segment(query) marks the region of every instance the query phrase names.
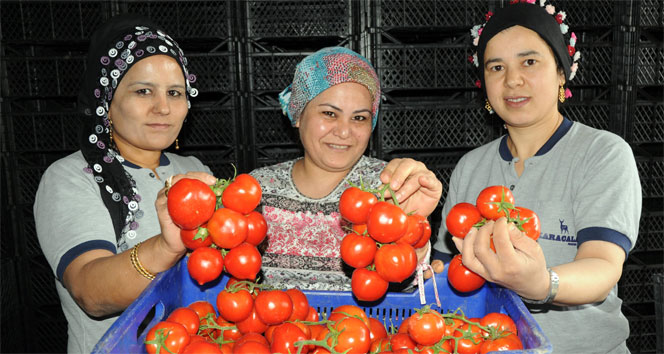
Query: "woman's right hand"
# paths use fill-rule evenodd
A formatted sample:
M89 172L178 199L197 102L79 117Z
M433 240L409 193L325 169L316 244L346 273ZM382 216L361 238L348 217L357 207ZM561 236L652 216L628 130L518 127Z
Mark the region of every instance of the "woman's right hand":
M186 178L198 179L208 185L213 185L217 179L212 175L202 172L187 172L189 173L175 175L165 181L165 186L159 192L155 204L159 221L161 228L161 241L165 251L173 254L180 255L187 250L181 239L180 234L180 229L173 221L169 213L167 205L167 189L181 179Z

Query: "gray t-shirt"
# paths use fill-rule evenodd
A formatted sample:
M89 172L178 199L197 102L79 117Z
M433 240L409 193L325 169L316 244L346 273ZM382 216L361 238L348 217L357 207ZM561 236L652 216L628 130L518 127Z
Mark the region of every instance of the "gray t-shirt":
M448 254L453 247L445 226L445 218L451 207L460 202L475 203L479 192L489 185L505 185L511 188L517 205L536 211L541 220L541 235L538 241L543 250L548 266L555 266L573 261L579 244L591 240L601 240L618 244L627 254L636 242L641 211L641 187L634 157L629 145L617 135L565 119L563 123L536 155L525 161L525 168L521 176L517 176L513 165L514 159L506 145L506 137L500 138L468 153L460 160L452 174L448 193L442 213L442 223L435 249ZM625 341L629 335L628 323L621 311L621 301L617 296L617 285L603 302L578 306L529 306L532 314L552 343L555 353L627 353Z
M78 151L53 163L43 175L37 192L34 207L37 234L43 252L57 278L55 282L63 311L68 322L68 353L89 353L118 316L113 316L102 319L90 317L80 308L63 285L61 281L65 269L76 257L90 250L103 249L116 253L116 237L110 216L101 197L99 188L91 173L84 172L87 164L81 152ZM212 172L195 157L184 157L169 153L164 153L156 170L160 179L156 177L152 170L140 167L125 161L124 166L136 182L136 187L141 198L136 216L137 226L134 239L126 238L129 247L154 236L161 232L154 204L159 190L163 188L165 179L172 175L195 171Z

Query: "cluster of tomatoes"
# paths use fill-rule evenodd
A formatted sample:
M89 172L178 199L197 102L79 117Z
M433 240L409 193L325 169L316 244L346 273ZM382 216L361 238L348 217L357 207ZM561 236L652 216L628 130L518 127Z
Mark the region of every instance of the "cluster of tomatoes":
M167 204L169 213L173 221L181 230L181 238L186 247L193 250L187 264L190 275L201 285L217 279L224 269L235 278L240 279L254 280L262 265L261 256L256 246L264 240L267 232L267 224L261 213L254 210L260 202L263 193L257 180L248 174L241 174L230 180L219 179L214 186L209 186L197 179L183 178L170 187L167 193Z
M352 230L342 239L340 254L345 263L354 268L351 281L352 291L357 299L363 301L374 301L380 299L387 291L390 282L399 283L411 276L416 269L417 261L416 248L421 248L427 244L431 235L431 227L426 217L416 214L406 214L397 204L378 199L372 192L353 186L345 190L340 197L339 208L341 216L352 224Z
M484 189L479 193L475 205L465 202L454 205L449 212L445 221L448 232L454 236L463 239L473 227L479 228L489 220L496 220L502 217L507 217L507 221L513 223L531 239L536 240L540 237L540 222L536 213L529 209L515 205L515 199L510 189L504 186L491 186ZM483 278L470 270L463 265L461 254L454 256L448 267L448 280L452 287L461 292L470 292L479 288L486 282ZM495 253L495 248L492 238L490 247Z

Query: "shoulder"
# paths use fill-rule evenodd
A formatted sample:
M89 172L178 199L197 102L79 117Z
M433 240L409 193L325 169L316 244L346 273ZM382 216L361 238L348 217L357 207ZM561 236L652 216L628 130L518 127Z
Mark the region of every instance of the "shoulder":
M175 168L181 169L187 171L201 171L205 172L209 171L208 167L203 164L199 159L194 156L184 156L168 152L164 152L165 155Z
M263 188L270 185L274 187L283 186L287 184L287 181L291 181L291 171L293 164L296 160L291 160L289 161L283 162L272 165L259 168L253 170L250 173L259 183Z
M568 139L564 142L567 150L576 152L577 156L585 160L589 159L605 161L620 158L620 160L615 162L624 162L624 159L634 159L632 150L628 143L621 137L614 133L607 131L590 127L579 122L575 122L570 130Z
M81 151L77 151L52 163L46 170L42 176L42 180L47 180L52 178L76 179L80 178L83 179L87 176L92 178L92 174L85 172L88 167L88 163L85 159Z
M455 168L455 169L463 169L467 166L472 169L474 169L478 166L489 166L489 162L500 158L499 147L500 149L500 143L503 137L501 137L476 148L464 154L459 160Z

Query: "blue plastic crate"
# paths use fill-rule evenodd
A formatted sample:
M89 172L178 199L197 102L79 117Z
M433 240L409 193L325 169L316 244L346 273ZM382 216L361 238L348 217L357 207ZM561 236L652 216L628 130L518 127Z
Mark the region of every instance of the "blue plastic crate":
M216 296L224 287L229 277L225 275L215 282L200 286L192 280L188 273L185 258L170 270L160 274L126 310L104 335L94 348L93 353L146 353L143 342L149 328L165 318L175 309L200 300L205 300L216 306ZM513 292L492 284L487 284L477 291L466 294L460 294L451 289L447 281L447 270L435 276L442 308L432 307L442 312L452 311L460 308L467 317L480 317L490 312L500 312L508 314L515 322L525 349L512 353L537 354L551 353L552 347L550 342L517 295ZM353 304L364 308L368 316L376 318L387 325L399 325L403 320L414 313L414 309L422 307L418 290L412 293L390 293L381 300L370 304L357 302L350 292L322 291L304 291L311 306L315 307L321 315L329 314L335 307L344 304ZM426 301L429 305L435 302L433 279L424 282ZM154 307L154 317L140 334L139 326Z

